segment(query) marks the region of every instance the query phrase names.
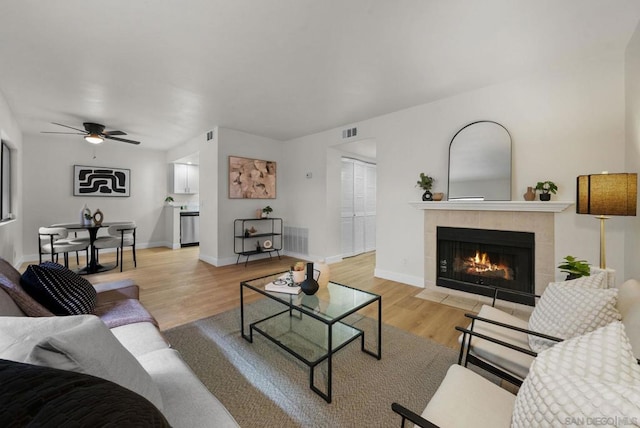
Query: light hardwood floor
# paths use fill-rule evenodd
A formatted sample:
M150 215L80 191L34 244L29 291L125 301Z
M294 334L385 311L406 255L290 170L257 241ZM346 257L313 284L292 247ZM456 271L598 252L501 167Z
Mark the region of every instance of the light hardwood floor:
M198 260L198 246L179 249L157 248L137 250L138 266L134 268L130 250L124 253L124 272L120 273L118 269L103 273L86 276L91 282L98 283L130 278L140 286L142 303L156 318L163 330L239 307L239 285L241 281L285 270L297 260L288 257L251 261L246 268L244 264L216 267ZM333 281L376 293L382 295L383 322L420 336L432 339L449 347L457 348L457 333L453 327L466 325L465 311L414 297L423 289L374 277L375 253L368 253L329 265ZM115 260L115 253L100 255L100 262L111 262ZM70 257L73 261L71 268L75 267L75 257Z

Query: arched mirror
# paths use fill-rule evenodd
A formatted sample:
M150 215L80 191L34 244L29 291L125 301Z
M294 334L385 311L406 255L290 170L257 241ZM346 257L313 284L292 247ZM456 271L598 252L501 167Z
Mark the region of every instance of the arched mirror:
M477 200L496 201L511 200L511 137L506 128L496 122L488 121L478 121L465 126L455 134L450 144L449 157L449 175L448 200Z

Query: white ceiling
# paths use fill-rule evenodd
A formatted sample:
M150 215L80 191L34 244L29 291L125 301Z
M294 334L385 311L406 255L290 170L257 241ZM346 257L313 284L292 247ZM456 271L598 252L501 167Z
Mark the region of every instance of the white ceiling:
M83 121L94 121L127 132L130 138L142 140L143 147L167 149L219 125L284 140L344 125L491 84L568 61L608 52L621 55L640 17L640 0L173 0L1 0L0 5L0 87L25 135L64 130L49 123L57 122L80 127Z

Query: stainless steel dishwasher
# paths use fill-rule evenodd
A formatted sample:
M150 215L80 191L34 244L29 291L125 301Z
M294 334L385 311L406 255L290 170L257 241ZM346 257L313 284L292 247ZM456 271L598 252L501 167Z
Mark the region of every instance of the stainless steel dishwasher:
M199 211L186 211L180 213L180 241L181 247L199 245Z

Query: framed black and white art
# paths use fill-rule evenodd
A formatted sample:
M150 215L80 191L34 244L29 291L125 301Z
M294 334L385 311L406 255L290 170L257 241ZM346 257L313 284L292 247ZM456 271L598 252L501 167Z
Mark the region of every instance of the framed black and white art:
M125 169L102 167L74 165L74 196L95 196L118 197L130 197L130 169Z

